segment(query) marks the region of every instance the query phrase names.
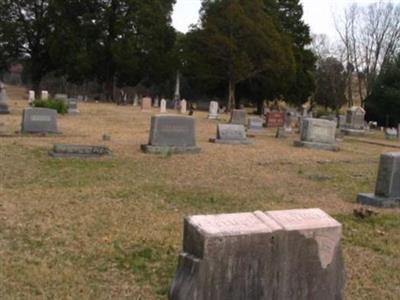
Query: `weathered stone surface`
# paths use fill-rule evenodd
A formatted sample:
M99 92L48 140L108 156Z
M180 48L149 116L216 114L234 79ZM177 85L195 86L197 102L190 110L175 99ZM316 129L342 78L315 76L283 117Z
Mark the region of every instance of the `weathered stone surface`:
M210 142L222 144L251 144L252 142L247 139L245 128L243 125L231 124L218 124L217 129L217 136L216 138L212 138L211 137Z
M344 273L340 242L341 236L341 225L321 210L317 209L302 210L246 213L202 216L193 216L185 219L184 228L183 251L179 259L178 269L170 291L169 300L253 300L265 300L269 299L286 300L297 299L335 300L343 299Z
M189 152L196 153L200 151L200 148L196 146L195 131L195 121L192 117L176 115L157 115L152 117L151 124L150 136L148 145L142 145L142 150L148 153L163 153L167 152L176 153L182 153Z
M63 101L68 107L68 95L66 94L56 94L54 97L55 100Z
M336 123L331 121L320 119L307 118L302 120L301 130L300 135L300 141L295 141L294 145L298 147L302 147L319 149L326 150L337 151L340 149L336 143L335 135L336 131Z
M78 100L74 98L69 98L68 101L68 113L71 114L79 114L78 104Z
M180 100L180 113L182 114L186 114L187 112L187 102L184 98L181 102Z
M8 100L5 86L1 81L0 83L0 114L9 114L10 112L9 113Z
M150 111L152 106L152 99L149 97L143 97L141 103L141 107L142 111Z
M362 107L353 106L352 108L348 109L346 116L346 125L342 127L342 132L347 135L354 136L361 136L365 135L365 111Z
M48 100L49 96L48 91L43 90L42 92L41 90L41 100Z
M35 97L35 91L31 90L28 92L28 102L30 105L33 101L34 103Z
M26 108L23 112L21 130L22 133L58 133L57 120L57 111L52 109L42 108Z
M395 152L393 153L386 153L381 155L380 161L377 181L375 190L375 194L359 194L357 199L360 203L369 205L385 207L391 207L400 206L400 152Z
M219 115L219 106L218 102L214 101L211 101L209 105L209 110L208 119L218 119Z
M286 138L292 133L292 129L290 128L282 127L278 127L277 130L275 137L276 138Z
M167 103L165 99L161 99L160 106L160 113L166 113L167 111Z
M231 118L230 123L233 124L243 125L246 126L247 122L247 114L245 110L233 110L231 114Z
M283 112L275 111L271 111L266 113L266 127L269 128L275 128L284 126L285 118L285 113Z
M385 135L386 139L392 140L397 139L398 135L397 129L395 128L386 128L385 131Z
M264 129L264 121L262 118L258 117L249 117L248 122L248 130L251 131L256 132L263 131Z
M96 157L110 155L112 154L111 150L106 146L84 145L59 144L55 144L52 149L49 153L50 156L57 157Z

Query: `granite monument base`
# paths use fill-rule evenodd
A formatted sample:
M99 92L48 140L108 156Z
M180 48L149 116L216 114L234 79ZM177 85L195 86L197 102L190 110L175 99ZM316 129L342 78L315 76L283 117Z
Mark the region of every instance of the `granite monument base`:
M372 193L359 193L357 197L357 202L361 204L385 208L391 208L400 207L400 197L394 198L388 198L380 196L378 196Z
M108 147L104 146L82 145L55 144L52 150L48 152L50 156L55 157L76 157L83 158L96 157L107 156L112 154L111 150Z
M245 145L254 144L254 142L246 139L247 140L228 140L224 139L210 138L209 140L211 143L222 144L240 145Z
M191 154L196 154L200 152L202 148L195 146L156 146L145 144L140 146L143 152L150 154L164 154L168 153L177 154L186 154L184 153Z
M366 135L366 131L361 129L342 128L341 130L344 135L349 136L364 136Z
M315 149L325 150L332 151L339 151L340 149L338 145L336 144L331 144L314 142L298 141L294 141L294 146L298 147L302 147L306 148Z

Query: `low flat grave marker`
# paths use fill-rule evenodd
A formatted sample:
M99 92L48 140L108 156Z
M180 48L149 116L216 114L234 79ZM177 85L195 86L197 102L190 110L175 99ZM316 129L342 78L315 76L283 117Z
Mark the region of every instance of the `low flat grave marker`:
M217 127L217 137L215 138L211 138L210 141L211 142L219 144L252 144L252 142L247 139L245 128L243 125L233 124L218 124Z
M142 150L147 153L161 154L166 153L196 153L200 152L200 148L196 146L195 129L195 122L194 118L188 116L174 115L156 115L151 118L151 125L149 143L141 146Z
M206 300L251 299L294 299L298 300L321 299L343 300L345 276L341 248L342 225L319 209L299 209L301 210L278 211L230 214L193 216L185 218L184 227L183 250L179 258L178 268L170 290L169 300Z
M307 118L302 121L300 136L300 140L293 143L297 147L313 148L318 149L334 151L338 151L339 149L338 145L337 145L335 136L336 130L336 123L328 120L320 119Z
M26 108L23 112L21 130L22 133L58 133L57 120L57 111L52 109L42 108Z
M358 194L357 201L363 204L387 208L400 206L400 152L395 152L391 153L386 153L381 155L380 159L378 175L376 184L375 193L362 193Z
M107 146L84 145L59 144L55 144L52 149L49 153L50 156L55 157L79 157L83 158L88 157L96 157L107 156L112 154L111 150Z
M231 118L230 123L233 124L241 125L246 126L247 124L246 119L247 121L247 114L245 110L233 110L231 114Z

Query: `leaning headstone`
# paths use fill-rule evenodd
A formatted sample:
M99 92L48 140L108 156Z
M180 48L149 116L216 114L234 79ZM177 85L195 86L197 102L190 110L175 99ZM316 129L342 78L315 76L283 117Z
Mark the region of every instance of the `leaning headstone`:
M42 108L26 108L23 112L21 130L22 133L58 133L57 120L57 111L52 109Z
M283 112L275 111L271 111L266 113L266 127L269 128L275 128L282 127L284 126L285 118L285 113Z
M233 110L231 114L231 116L230 123L233 124L242 125L246 126L247 114L245 110Z
M342 131L345 135L356 136L361 136L365 135L365 111L362 107L354 106L349 109L348 110L346 116L346 125L342 127Z
M178 267L170 289L169 300L197 300L294 299L298 300L321 299L340 300L344 298L345 274L341 246L342 225L320 209L301 209L297 210L228 214L191 216L184 219L183 250L179 257Z
M264 121L262 118L258 117L249 117L248 122L248 132L251 133L258 133L263 131L264 129Z
M300 140L294 142L294 145L298 147L302 147L319 149L335 151L339 150L335 137L336 129L336 123L331 121L320 119L307 118L303 119L300 134Z
M181 102L180 100L180 113L182 114L186 114L187 112L187 102L184 98Z
M209 105L209 110L208 119L218 119L219 115L219 106L218 102L214 101L211 101Z
M397 139L398 135L397 129L395 128L386 128L385 131L385 135L386 139L390 140L394 140Z
M243 125L231 124L218 124L217 129L217 136L216 138L212 138L211 137L210 142L221 144L251 144L252 142L247 139L245 128Z
M43 90L42 92L41 90L41 100L48 100L49 96L48 91Z
M156 115L151 118L151 125L149 143L141 146L142 150L147 153L163 154L164 153L198 153L201 149L196 145L195 130L195 121L192 117L176 115Z
M160 104L160 113L166 113L167 111L167 103L165 99L161 99Z
M141 103L141 107L142 111L150 111L152 106L152 99L149 97L143 97Z
M79 114L78 104L78 100L74 98L69 98L68 101L68 114Z
M49 153L50 156L57 157L97 157L111 155L111 152L109 148L105 146L83 145L60 144L55 144L52 149Z
M30 104L34 102L35 100L35 91L31 90L28 92L28 103Z
M392 207L396 207L400 206L400 152L395 152L393 153L386 153L381 155L380 159L378 175L375 191L375 194L369 193L371 194L358 194L357 201L363 204L387 208Z
M10 112L9 113L8 100L5 86L1 81L0 83L0 114L9 114Z

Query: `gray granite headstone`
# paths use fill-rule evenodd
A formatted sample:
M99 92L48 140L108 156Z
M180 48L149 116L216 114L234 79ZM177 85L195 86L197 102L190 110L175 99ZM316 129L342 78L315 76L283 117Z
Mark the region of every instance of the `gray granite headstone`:
M362 107L354 106L349 109L348 110L346 116L346 123L344 127L343 125L342 132L347 135L360 136L365 135L365 111Z
M258 117L249 117L248 122L248 128L249 132L257 133L258 132L262 132L264 129L264 121L262 118Z
M23 112L21 130L22 133L58 133L57 120L57 111L52 109L42 108L26 108Z
M55 94L54 99L57 100L62 101L66 104L64 105L68 105L68 95L64 94Z
M386 139L393 140L397 139L398 135L397 129L395 128L386 128L385 131L385 135Z
M74 98L69 98L68 101L68 113L71 114L79 114L78 104L78 100Z
M233 110L231 114L231 118L230 123L233 124L243 125L246 126L246 124L247 114L245 110Z
M219 115L219 105L217 101L211 101L209 105L209 110L208 119L218 119Z
M243 125L231 124L218 124L217 129L217 136L216 138L212 138L211 137L210 142L221 144L251 144L251 141L248 140L246 134L245 128Z
M111 152L109 148L105 146L85 145L58 144L55 144L52 149L49 153L50 156L57 157L97 157L111 155Z
M195 131L195 122L194 118L188 116L174 115L156 115L151 118L151 127L150 131L149 144L145 145L142 145L142 150L147 153L198 153L201 149L196 146Z
M9 114L10 112L9 113L8 100L5 86L1 81L0 83L0 114Z
M394 153L386 153L381 155L380 160L378 175L375 191L375 194L359 194L357 199L359 203L370 205L382 207L396 207L400 206L400 152L396 152Z
M204 215L187 217L184 222L183 250L179 257L178 267L170 289L169 300L260 300L274 299L289 300L339 300L344 299L345 274L341 248L342 225L319 209L295 210L213 215Z
M302 147L319 149L335 151L339 150L335 137L336 129L336 123L328 120L309 118L307 118L302 121L300 136L300 141L295 141L294 145L298 147Z

